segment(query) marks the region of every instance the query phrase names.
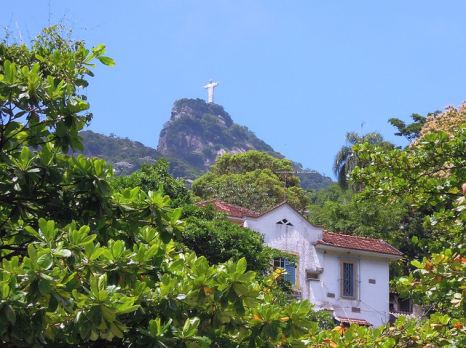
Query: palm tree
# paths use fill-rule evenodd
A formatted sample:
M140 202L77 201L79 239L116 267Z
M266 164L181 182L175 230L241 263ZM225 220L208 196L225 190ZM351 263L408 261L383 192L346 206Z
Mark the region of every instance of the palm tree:
M346 135L346 143L335 156L333 168L334 174L336 175L338 184L344 189L348 188L348 177L352 170L357 166L361 166L362 164L353 150L353 145L367 143L374 145L379 145L389 147L393 147L393 144L384 140L381 134L377 132L372 132L361 136L354 132L348 132Z

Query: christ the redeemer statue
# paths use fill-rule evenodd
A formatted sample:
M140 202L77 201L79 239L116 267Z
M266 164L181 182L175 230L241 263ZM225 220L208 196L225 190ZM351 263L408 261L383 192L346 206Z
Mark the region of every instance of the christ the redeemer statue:
M208 96L207 102L210 103L214 103L214 88L218 86L219 83L211 80L204 86L203 86L206 90L207 88Z

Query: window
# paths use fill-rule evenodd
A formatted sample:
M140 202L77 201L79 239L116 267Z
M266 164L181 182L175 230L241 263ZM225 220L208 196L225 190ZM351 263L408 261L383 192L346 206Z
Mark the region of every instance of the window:
M412 301L409 299L405 299L399 298L398 301L398 311L402 313L411 313L413 312L412 305Z
M307 280L318 281L319 279L319 277L320 273L314 272L306 271L306 278Z
M389 304L389 311L392 313L396 313L411 314L413 311L413 304L411 299L407 298L402 298L396 293L390 293Z
M348 298L356 298L356 264L352 262L341 262L341 296Z
M289 226L293 226L293 224L286 219L285 218L281 220L276 223L276 224Z
M284 276L284 280L289 282L291 285L295 285L296 281L296 265L288 260L284 258L277 258L275 259L274 260L274 268L279 268L283 269L287 272Z

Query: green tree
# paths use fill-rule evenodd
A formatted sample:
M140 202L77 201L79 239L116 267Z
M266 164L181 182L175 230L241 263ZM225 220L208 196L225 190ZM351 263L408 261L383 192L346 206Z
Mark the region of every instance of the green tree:
M0 189L0 259L0 342L5 346L18 347L50 345L59 346L123 346L186 347L288 346L299 343L311 322L309 302L276 302L276 275L257 281L254 272L248 271L245 258L210 267L206 258L178 249L172 239L183 230L182 209L173 208L169 197L159 192L144 192L138 188L114 190L109 183L113 175L111 167L101 160L68 156L68 149L81 147L78 132L91 117L86 111L90 107L79 89L87 84L83 77L91 75L92 60L96 59L111 65L113 60L104 56L103 45L88 51L83 43L63 40L55 29L48 29L31 47L0 44L0 100L1 104Z
M265 274L270 270L273 257L273 253L271 249L265 246L261 235L255 232L232 223L223 218L210 220L202 219L191 216L185 220L186 226L181 235L181 242L198 255L205 256L211 264L217 264L225 262L231 259L238 260L244 257L247 260L249 269Z
M439 111L433 113L429 113L426 117L419 114L415 113L410 116L413 121L412 123L408 124L402 120L397 118L391 118L387 121L399 131L395 133L395 135L404 137L410 142L418 138L421 130L426 121L427 117L437 115Z
M206 258L179 249L172 239L183 231L182 210L173 207L169 197L159 192L143 192L139 187L115 191L109 183L113 175L111 167L101 160L67 156L69 148L79 147L78 132L88 118L78 92L83 71L89 76L93 58L111 65L111 60L102 55L104 46L88 51L83 44L61 40L56 31L49 30L31 47L1 44L0 87L2 145L0 149L0 218L1 224L0 247L0 343L6 347L55 346L121 347L303 347L311 345L331 345L389 347L435 344L465 345L464 327L460 320L437 314L423 322L399 320L394 329L376 329L352 327L344 334L343 329L324 330L318 325L307 301L283 301L275 292L279 271L258 282L254 272L248 270L245 258L210 267ZM34 104L41 108L41 117L35 118ZM448 216L444 214L441 223L449 226Z
M73 42L63 39L56 26L48 29L34 41L33 46L0 44L0 189L2 193L0 200L2 249L8 249L14 252L24 251L30 237L21 230L17 231L14 222L20 219L24 224L34 220L39 216L68 221L72 219L85 223L102 214L108 209L105 198L109 191L108 183L101 179L110 170L103 161L86 161L80 157L71 159L61 153L81 147L78 131L92 118L86 96L82 95L82 88L88 85L87 78L94 75L90 69L93 65L93 60L98 59L105 64L113 66L113 61L104 55L106 49L102 44L89 51L82 42Z
M385 141L380 133L372 132L361 136L354 132L348 132L346 135L346 145L343 146L335 156L333 167L334 174L336 175L338 184L343 188L348 188L348 181L349 175L354 168L358 166L363 166L364 164L353 150L353 146L359 144L367 143L375 145L375 144L386 147L393 147L391 143Z
M354 169L352 175L354 180L362 182L365 188L361 196L385 207L395 204L407 205L422 218L421 233L412 235L410 242L419 251L418 260L411 261L411 266L416 269L414 273L400 281L400 289L415 296L421 303L457 318L464 318L466 314L464 277L466 276L464 233L466 229L466 212L461 187L466 177L466 123L452 132L432 131L423 135L422 141L407 148L386 150L371 147L366 143L355 148L360 157L366 160L370 159L373 165Z
M399 248L404 246L405 240L400 240L399 231L400 223L399 219L403 216L404 210L398 205L394 205L390 207L381 207L371 201L360 199L357 193L342 189L339 185L335 184L319 191L310 193L309 218L310 222L316 225L325 227L327 229L335 231L343 231L358 235L384 239Z
M210 264L218 264L232 259L237 261L244 257L248 263L248 269L260 272L262 274L268 273L274 252L270 249L264 246L262 238L259 234L248 229L243 228L231 222L223 215L207 207L201 208L192 204L191 195L182 180L172 178L168 172L169 164L164 160L159 160L153 165L145 165L139 170L127 176L120 176L112 178L112 186L118 190L131 189L138 186L142 191L158 191L171 197L171 207L183 207L183 218L185 222L185 228L175 239L198 255L206 257Z
M144 191L156 191L161 189L164 194L168 195L171 199L172 205L176 207L192 203L191 195L184 182L182 179L174 179L169 173L169 163L164 159L158 159L155 164L144 164L138 171L126 176L119 176L112 179L112 186L118 190L129 188L139 187Z
M293 167L291 161L284 159L278 159L270 155L256 151L249 151L241 154L226 154L220 157L212 167L210 172L195 180L192 187L195 194L205 199L215 198L261 212L285 200L301 211L305 210L308 202L305 191L299 187L299 178L293 174Z

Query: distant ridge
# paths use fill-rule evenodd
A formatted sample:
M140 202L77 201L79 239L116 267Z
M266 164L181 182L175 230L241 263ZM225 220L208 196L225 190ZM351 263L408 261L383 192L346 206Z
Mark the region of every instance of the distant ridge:
M170 173L175 177L183 177L187 179L193 179L207 171L215 161L217 157L225 153L237 153L252 150L262 151L280 158L285 157L250 131L247 127L236 124L222 106L199 99L180 99L174 103L169 121L164 126L160 133L157 150L146 146L139 142L113 135L107 136L89 130L81 132L84 148L83 154L87 156L103 158L112 164L117 174L126 175L140 168L141 164L154 162L160 158L166 158L170 164ZM302 186L307 189L320 189L332 183L332 179L315 171L304 170L300 163L294 163L296 170L310 172L305 174L299 174Z
M170 164L170 174L175 177L184 177L188 179L193 179L202 173L193 168L189 164L174 158L169 158L160 155L155 148L148 147L139 142L113 135L108 136L88 130L80 132L83 141L84 149L83 153L85 156L105 159L107 162L111 163L117 175L126 175L138 170L144 163L153 163L160 158L165 157Z

